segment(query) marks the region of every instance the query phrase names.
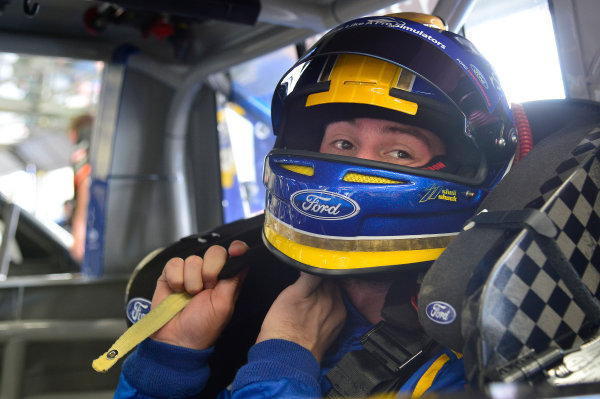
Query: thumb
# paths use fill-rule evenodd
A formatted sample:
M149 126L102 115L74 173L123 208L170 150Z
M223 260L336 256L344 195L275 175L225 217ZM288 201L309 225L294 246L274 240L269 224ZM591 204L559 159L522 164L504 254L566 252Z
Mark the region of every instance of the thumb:
M213 291L213 298L218 301L222 303L228 304L228 306L233 306L239 294L242 285L245 278L248 273L248 268L236 274L234 277L226 279L219 280Z
M299 294L306 296L311 294L318 289L321 284L323 280L321 277L307 273L301 272L300 276L294 284Z

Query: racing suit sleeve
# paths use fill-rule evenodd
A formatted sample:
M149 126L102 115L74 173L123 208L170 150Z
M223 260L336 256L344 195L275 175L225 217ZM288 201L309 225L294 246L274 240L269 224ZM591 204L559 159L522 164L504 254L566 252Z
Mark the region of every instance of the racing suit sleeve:
M310 351L303 347L290 341L279 339L272 339L253 345L248 354L248 363L239 370L231 387L231 395L233 399L280 397L307 398L317 398L322 396L319 380L320 372L320 366L316 359Z
M137 349L125 360L114 399L123 399L194 398L199 395L209 378L210 374L207 361L213 349L200 351L175 346L147 339L140 344ZM259 397L277 397L316 398L322 396L319 383L320 365L310 351L299 345L285 340L274 339L262 342L253 346L248 353L248 363L239 370L230 389L222 392L218 398L245 399Z
M118 386L113 399L139 399L176 398L181 399L195 397L201 392L209 378L210 374L208 363L208 359L213 350L212 348L205 350L196 350L175 346L150 339L146 339L138 347L124 362Z

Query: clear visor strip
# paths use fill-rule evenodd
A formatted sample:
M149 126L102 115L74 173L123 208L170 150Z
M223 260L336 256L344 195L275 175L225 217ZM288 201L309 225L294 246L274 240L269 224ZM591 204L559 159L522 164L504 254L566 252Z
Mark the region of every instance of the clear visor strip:
M298 229L280 220L269 211L265 210L265 224L276 233L287 239L306 245L323 249L342 250L347 251L351 250L355 251L392 250L408 250L425 249L445 247L458 233L427 234L421 235L383 236L358 236L348 237L317 234Z

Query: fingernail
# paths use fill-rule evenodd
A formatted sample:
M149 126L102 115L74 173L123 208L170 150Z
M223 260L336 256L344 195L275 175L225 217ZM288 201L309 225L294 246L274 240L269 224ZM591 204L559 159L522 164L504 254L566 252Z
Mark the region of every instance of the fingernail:
M237 240L236 240L232 242L230 248L238 247L243 248L249 248L249 247L245 242Z

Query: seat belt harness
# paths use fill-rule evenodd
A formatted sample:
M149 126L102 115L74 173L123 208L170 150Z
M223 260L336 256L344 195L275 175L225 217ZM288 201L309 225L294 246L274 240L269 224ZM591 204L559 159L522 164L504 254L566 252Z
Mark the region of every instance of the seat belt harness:
M437 346L434 342L423 334L407 334L382 321L376 325L360 338L364 348L347 354L326 375L332 386L326 397L330 398L341 397L366 397L377 393L396 392L429 357L433 348Z

